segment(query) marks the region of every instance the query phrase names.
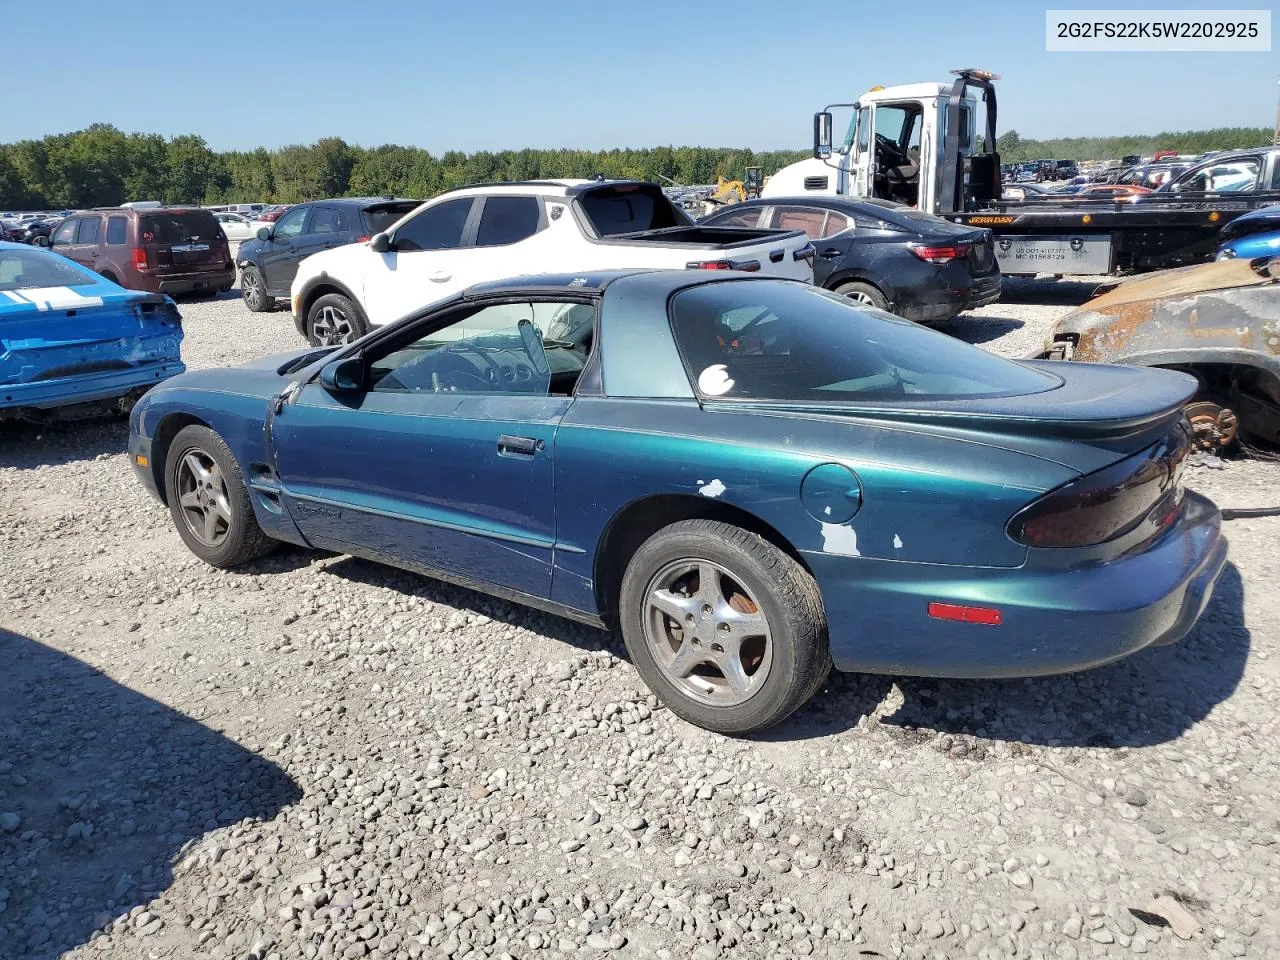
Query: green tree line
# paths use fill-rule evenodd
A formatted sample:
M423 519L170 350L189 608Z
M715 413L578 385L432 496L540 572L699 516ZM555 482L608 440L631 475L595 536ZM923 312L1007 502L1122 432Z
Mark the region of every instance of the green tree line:
M809 154L807 150L758 152L745 148L672 147L604 150L532 149L435 154L417 147L386 145L370 148L351 145L336 137L269 150L215 152L194 133L166 139L159 134L125 133L108 124L95 124L88 129L0 145L0 209L84 208L145 199L171 203L292 202L341 195L389 195L424 199L447 189L472 182L602 175L693 184L715 183L717 177L742 178L748 165L762 166L766 175ZM1005 162L1042 158L1106 159L1170 148L1184 154L1269 143L1271 132L1264 128L1223 128L1214 130L1163 133L1147 136L1024 140L1012 129L998 139L999 149Z
M603 176L698 184L715 182L718 175L740 178L748 165L760 165L769 173L808 154L804 151L757 152L743 148L662 147L600 151L528 149L470 153L450 151L438 156L421 148L391 145L368 148L350 145L340 138L324 138L310 145L290 145L274 150L214 152L200 136L184 135L167 139L155 134L124 133L110 125L96 124L85 130L0 145L0 209L80 208L118 204L128 200L159 200L171 203L277 202L286 203L343 195L426 198L453 187L480 181Z
M1173 150L1182 155L1198 155L1206 151L1251 148L1270 143L1274 132L1268 128L1231 127L1197 131L1164 132L1148 135L1062 138L1037 140L1021 138L1015 130L1009 130L998 137L997 144L1002 162L1021 162L1040 159L1102 160L1119 159L1128 155L1150 156L1161 150Z

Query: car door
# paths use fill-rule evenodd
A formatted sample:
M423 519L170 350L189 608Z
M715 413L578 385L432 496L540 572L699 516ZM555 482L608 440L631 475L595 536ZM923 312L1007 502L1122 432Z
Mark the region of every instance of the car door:
M371 252L364 280L364 307L371 325L382 325L414 312L465 288L483 277L467 265L471 251L462 249L475 230L474 216L475 197L444 199L427 207L397 228L390 237L391 248L381 253Z
M282 256L278 263L279 269L276 281L283 290L289 289L296 275L299 263L306 258L314 254L341 244L343 237L340 212L336 207L323 204L311 205L310 212L301 232L291 238L291 248L288 256Z
M51 248L56 252L80 263L76 255L76 237L79 225L79 218L70 218L61 223L51 236Z
M792 230L802 230L813 243L816 253L814 261L814 284L823 287L832 272L842 267L853 242L852 222L843 213L805 205L786 204L773 207L766 224L773 229Z
M312 209L311 205L300 205L293 208L276 222L271 230L269 239L263 243L261 258L264 275L269 292L280 295L286 295L301 258L296 255L295 245L303 235Z
M395 338L365 349L358 361L363 386L356 390L331 390L316 380L299 389L273 420L270 428L276 474L283 500L305 537L314 545L420 567L460 581L491 584L536 597L549 597L556 530L552 491L554 434L573 398L550 394L550 365L536 329L563 303L523 301L452 306L404 328Z

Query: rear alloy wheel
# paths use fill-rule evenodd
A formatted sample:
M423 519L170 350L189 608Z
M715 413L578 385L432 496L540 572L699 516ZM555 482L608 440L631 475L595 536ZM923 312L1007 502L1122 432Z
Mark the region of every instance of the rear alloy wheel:
M850 282L839 285L835 288L834 292L855 302L881 310L888 311L888 301L880 290L871 284L860 282Z
M754 533L716 520L691 520L672 524L650 537L634 554L623 580L619 607L622 632L633 662L644 681L674 713L703 728L725 733L742 734L764 729L784 719L811 697L829 673L831 663L820 593L811 576L789 555Z
M252 264L243 268L240 279L242 298L246 308L252 312L268 312L274 304L274 300L266 295L264 278L258 268Z
M360 338L368 331L358 309L350 299L339 294L328 294L317 299L308 312L306 327L309 341L315 346L332 346L350 343Z
M230 568L249 561L271 550L276 543L263 533L257 522L239 466L229 448L217 433L207 427L192 425L180 430L169 447L165 470L165 493L178 534L196 556L215 567Z
M1238 417L1232 409L1212 399L1201 399L1188 404L1183 408L1192 428L1193 444L1197 450L1210 453L1221 454L1228 452L1236 442L1239 429Z

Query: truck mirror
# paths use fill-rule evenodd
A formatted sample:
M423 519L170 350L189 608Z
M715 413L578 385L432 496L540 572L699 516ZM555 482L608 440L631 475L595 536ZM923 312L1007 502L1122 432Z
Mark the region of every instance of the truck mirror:
M820 159L830 158L832 151L832 134L833 128L832 113L824 111L814 114L814 130L813 157Z

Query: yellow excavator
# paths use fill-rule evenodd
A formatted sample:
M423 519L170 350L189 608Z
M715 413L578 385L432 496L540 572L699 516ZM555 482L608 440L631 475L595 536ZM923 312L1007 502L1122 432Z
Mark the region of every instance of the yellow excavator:
M722 176L717 176L716 190L706 198L709 202L718 205L732 204L759 197L764 181L761 166L748 166L746 170L745 180L728 180Z

